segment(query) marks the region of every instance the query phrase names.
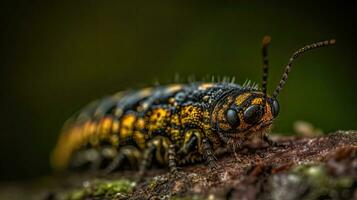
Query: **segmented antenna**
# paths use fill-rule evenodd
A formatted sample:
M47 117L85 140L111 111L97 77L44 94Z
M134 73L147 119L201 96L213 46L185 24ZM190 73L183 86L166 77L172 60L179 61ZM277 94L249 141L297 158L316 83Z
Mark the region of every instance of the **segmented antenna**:
M268 51L268 47L271 41L271 37L269 36L264 36L262 43L262 54L263 68L262 85L262 91L264 95L263 97L263 101L266 101L267 91L268 72L269 68Z
M304 53L310 50L317 48L335 44L335 39L329 39L331 40L327 40L313 43L305 46L297 50L292 56L289 61L287 65L280 81L278 85L273 94L273 98L275 98L277 97L284 86L288 77L288 75L290 72L292 68L292 65L296 58L297 58Z

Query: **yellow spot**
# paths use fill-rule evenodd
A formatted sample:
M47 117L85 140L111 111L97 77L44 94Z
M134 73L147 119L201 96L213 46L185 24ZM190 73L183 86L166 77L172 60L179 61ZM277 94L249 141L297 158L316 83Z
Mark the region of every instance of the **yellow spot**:
M263 100L261 99L263 98L255 98L251 103L251 104L256 105L261 105Z
M113 123L113 121L111 117L106 117L104 118L103 118L100 122L98 126L98 133L100 138L104 138L108 135L110 134L112 125Z
M97 123L93 121L89 121L89 124L85 124L84 126L80 127L78 127L78 131L81 129L83 137L82 138L78 139L80 138L75 139L75 140L79 139L80 140L79 143L84 144L88 142L93 146L95 146L99 145L99 137L98 139L99 133L99 127L100 123ZM79 132L77 132L78 135ZM79 146L78 143L77 145Z
M119 132L120 124L119 120L115 119L114 119L112 123L113 123L112 126L112 130L111 130L113 134L117 134Z
M170 113L169 111L164 109L165 108L156 108L158 109L154 109L151 114L149 120L149 131L153 131L161 128L165 128L165 127L169 121Z
M124 139L132 135L134 126L134 123L136 119L136 116L133 114L128 114L124 116L123 116L121 120L120 133L120 138L123 139Z
M96 133L97 127L97 123L95 122L91 122L89 128L89 132L87 133L88 137L90 137Z
M81 134L82 134L82 139L85 140L88 138L89 138L90 132L91 134L91 129L92 125L91 121L87 121L83 126L83 130Z
M245 93L241 94L237 97L236 98L235 104L238 105L242 104L250 95L251 97L251 93Z
M187 123L201 125L202 121L202 114L203 116L202 110L198 107L196 107L192 105L187 105L189 106L182 107L181 112L181 123L184 124L189 124Z
M136 122L135 128L138 130L144 129L145 127L145 120L142 118L138 118Z

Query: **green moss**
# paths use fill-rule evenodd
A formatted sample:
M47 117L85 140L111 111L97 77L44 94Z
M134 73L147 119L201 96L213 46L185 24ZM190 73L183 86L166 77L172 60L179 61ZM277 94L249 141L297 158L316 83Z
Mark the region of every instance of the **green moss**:
M93 193L94 196L102 196L111 195L119 193L122 193L127 194L131 192L134 185L133 182L131 182L127 180L116 180L118 181L100 183L97 185L95 190Z
M325 166L320 165L318 166L308 166L299 168L299 166L296 170L295 173L300 174L305 179L307 179L310 184L316 188L314 189L319 189L319 188L326 191L342 189L351 187L353 183L353 181L352 177L341 176L339 177L333 177L329 175L326 171L326 170Z
M337 199L341 198L344 199L348 199L354 186L354 181L352 177L340 176L336 177L329 175L324 165L304 165L296 167L286 174L280 174L276 175L272 178L273 192L273 199L278 199L283 196L286 197L290 197L287 199L298 199L302 198L307 200L311 200L328 198Z
M85 191L83 190L78 190L74 191L69 194L67 199L72 200L79 200L83 199L85 195Z
M135 183L125 179L121 179L119 180L108 181L104 180L96 180L89 183L87 185L80 189L73 191L69 192L64 199L73 200L79 200L83 199L87 197L119 197L126 197L131 193L133 188L135 185Z

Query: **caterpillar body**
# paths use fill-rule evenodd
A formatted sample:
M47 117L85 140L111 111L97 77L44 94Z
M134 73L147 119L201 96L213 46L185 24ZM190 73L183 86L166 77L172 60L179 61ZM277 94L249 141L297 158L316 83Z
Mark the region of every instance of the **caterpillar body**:
M277 87L272 96L267 95L267 87L268 67L267 48L271 39L266 36L263 40L263 78L261 91L256 85L249 84L239 85L232 82L221 82L217 83L197 82L186 84L173 84L165 86L160 86L138 90L121 92L94 102L85 107L66 123L60 136L51 158L52 165L56 170L89 168L96 169L102 169L108 172L128 168L138 168L143 172L152 165L167 166L171 172L177 172L177 165L199 162L205 160L211 168L216 168L215 159L220 153L238 149L245 141L253 136L259 136L269 143L274 144L268 137L269 130L279 111L278 94L285 84L293 62L298 56L307 51L319 47L334 44L336 40L328 40L314 43L304 46L293 54Z

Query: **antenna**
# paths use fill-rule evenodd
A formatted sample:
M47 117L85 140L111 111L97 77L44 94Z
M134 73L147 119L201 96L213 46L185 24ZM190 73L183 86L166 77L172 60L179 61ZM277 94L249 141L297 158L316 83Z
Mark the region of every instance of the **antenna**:
M288 75L290 72L291 71L293 62L301 55L306 52L313 49L317 48L331 45L335 44L336 40L335 39L332 39L328 40L312 43L301 48L294 52L287 65L280 81L273 94L273 98L276 98L279 94L280 92L283 88L285 84L287 79L288 79Z
M266 101L267 93L267 89L268 71L269 67L268 52L268 47L271 41L271 37L269 36L264 36L263 40L262 41L262 55L263 67L262 84L262 91L264 95L263 97L263 101Z

